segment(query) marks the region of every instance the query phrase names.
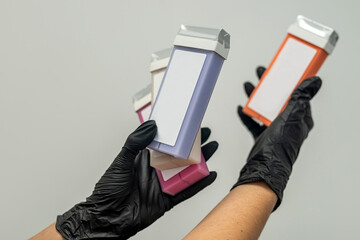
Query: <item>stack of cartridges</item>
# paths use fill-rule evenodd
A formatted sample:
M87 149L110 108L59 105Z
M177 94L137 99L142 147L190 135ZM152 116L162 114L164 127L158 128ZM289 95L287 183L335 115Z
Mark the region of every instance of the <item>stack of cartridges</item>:
M148 147L150 151L150 165L155 168L163 191L170 195L175 195L210 174L201 151L201 131L200 126L223 63L227 57L230 46L230 35L222 29L216 29L196 27L182 25L174 41L174 47L153 53L150 64L151 84L137 93L133 99L134 107L141 123L149 119L156 121L158 131L154 140Z

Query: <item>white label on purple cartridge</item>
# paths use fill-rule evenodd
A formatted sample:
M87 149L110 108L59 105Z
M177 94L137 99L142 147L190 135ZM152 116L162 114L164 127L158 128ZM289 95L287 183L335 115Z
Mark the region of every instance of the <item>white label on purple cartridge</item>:
M276 118L289 97L290 94L294 89L304 73L316 53L315 49L310 47L303 43L292 38L289 38L283 47L273 65L260 86L255 93L248 106L268 119L272 121Z
M150 117L151 120L155 120L157 125L158 131L155 140L162 143L172 146L174 146L176 142L179 133L195 88L206 58L206 54L192 52L180 50L175 50L168 68L166 75L159 92Z

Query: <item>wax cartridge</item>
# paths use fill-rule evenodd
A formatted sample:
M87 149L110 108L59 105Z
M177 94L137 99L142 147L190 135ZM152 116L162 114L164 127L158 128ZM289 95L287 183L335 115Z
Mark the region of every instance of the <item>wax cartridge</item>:
M252 93L248 101L243 109L244 113L259 120L268 126L282 111L286 106L294 89L304 80L310 77L315 76L327 57L333 50L339 37L337 33L331 28L300 15L297 18L296 22L289 27L288 32L284 40L272 61L267 69L264 73L259 83Z
M144 121L148 120L150 112L151 112L151 93L152 87L153 86L149 85L148 86L143 89L142 89L133 96L133 103L135 111L137 114L139 118L140 122L144 122Z
M188 159L197 134L200 128L201 123L224 61L227 57L230 46L230 36L225 30L182 25L175 39L173 49L170 57L169 64L161 84L159 92L155 100L150 117L150 119L155 120L158 127L158 131L154 140L148 147L159 152L165 153L181 159Z
M150 151L150 165L156 169L163 170L175 168L192 164L196 164L200 163L201 159L201 140L200 131L198 131L196 138L189 156L187 160L177 158L173 156L163 153L159 152L155 150ZM169 62L170 56L172 50L173 49L169 48L155 52L151 55L150 71L152 78L152 105L158 93L163 77Z

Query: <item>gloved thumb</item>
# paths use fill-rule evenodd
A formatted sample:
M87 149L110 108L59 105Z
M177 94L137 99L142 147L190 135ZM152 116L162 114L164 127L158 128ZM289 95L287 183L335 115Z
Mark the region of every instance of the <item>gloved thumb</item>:
M118 198L126 196L131 190L131 185L133 170L135 159L139 152L151 143L155 136L157 131L157 127L154 121L147 121L141 125L132 133L128 137L121 151L107 170L96 185L92 195L86 200L90 202L95 202L104 199L108 199L112 196Z
M291 99L292 100L296 100L300 98L306 98L304 99L310 100L314 97L319 90L322 84L322 81L319 77L315 76L316 77L312 77L305 80L296 88L292 94Z
M129 135L123 147L125 149L129 151L136 156L137 155L139 151L144 149L152 142L155 137L157 132L157 128L156 124L154 120L149 120L140 125L134 132Z
M304 119L307 124L309 132L313 126L313 122L311 116L311 112L310 105L309 101L314 97L319 90L322 84L322 80L318 77L312 77L305 80L296 88L292 94L289 102L285 109L281 114L279 119L287 121L295 122L304 121Z
M122 173L118 175L126 176L130 176L133 172L133 167L135 163L135 159L139 152L139 151L144 149L152 142L156 135L157 131L157 127L155 121L151 120L143 123L132 133L128 137L121 151L115 159L114 161L107 171L108 175L115 175L112 173Z

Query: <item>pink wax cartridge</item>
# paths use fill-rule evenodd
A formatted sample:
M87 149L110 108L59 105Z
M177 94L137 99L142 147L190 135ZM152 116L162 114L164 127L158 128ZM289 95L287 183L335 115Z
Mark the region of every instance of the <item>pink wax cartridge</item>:
M199 130L191 150L189 157L186 159L180 159L170 155L159 152L154 150L150 152L150 165L156 169L163 170L200 163L201 159L201 135ZM150 70L152 78L152 105L155 98L157 97L163 77L167 68L172 50L171 48L155 52L151 56Z
M148 120L151 110L151 85L148 85L147 87L141 90L135 94L133 98L133 102L134 108L136 112L137 113L141 123L142 123Z
M182 190L185 189L190 186L186 183L182 181L179 173L175 174L174 176L167 180L164 180L163 176L162 175L162 171L157 169L156 168L156 172L160 183L161 188L163 192L173 196L175 195Z
M173 196L187 188L210 174L204 158L201 153L201 162L198 164L194 164L186 167L182 167L161 171L156 169L159 181L163 192Z
M197 182L205 177L209 175L209 171L203 155L202 154L200 164L192 165L180 172L181 179L185 182L189 183L191 185Z

